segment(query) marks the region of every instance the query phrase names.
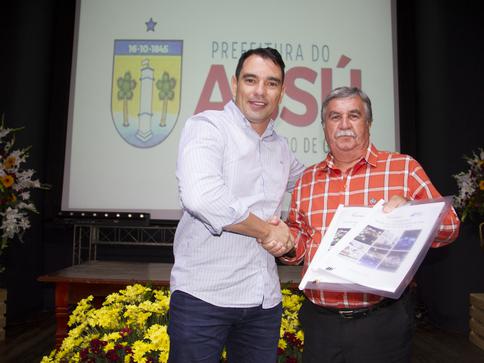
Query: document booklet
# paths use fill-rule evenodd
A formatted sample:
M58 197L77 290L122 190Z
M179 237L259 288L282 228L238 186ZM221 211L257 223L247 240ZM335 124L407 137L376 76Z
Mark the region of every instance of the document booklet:
M373 207L351 207L339 206L327 231L299 286L300 289L321 289L335 291L367 292L397 299L411 281L427 252L437 232L443 217L451 206L451 196L432 200L410 202L387 213L383 212L383 199Z

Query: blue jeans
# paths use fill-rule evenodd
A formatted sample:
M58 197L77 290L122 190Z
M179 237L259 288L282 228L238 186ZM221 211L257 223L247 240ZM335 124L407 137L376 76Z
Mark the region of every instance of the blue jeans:
M170 339L170 346L169 363L219 363L222 351L226 346L228 363L269 363L276 362L282 312L281 304L269 309L264 309L260 306L248 308L229 308L215 306L181 291L175 291L171 296L170 304L168 332Z

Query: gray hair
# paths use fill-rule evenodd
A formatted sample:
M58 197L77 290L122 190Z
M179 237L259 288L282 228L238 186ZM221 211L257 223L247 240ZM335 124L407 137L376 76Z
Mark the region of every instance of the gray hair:
M336 99L345 98L349 98L358 96L362 100L364 104L366 120L370 125L372 122L372 109L371 102L368 96L360 89L356 87L339 87L332 90L324 100L322 104L321 115L322 123L324 124L328 104L331 100Z

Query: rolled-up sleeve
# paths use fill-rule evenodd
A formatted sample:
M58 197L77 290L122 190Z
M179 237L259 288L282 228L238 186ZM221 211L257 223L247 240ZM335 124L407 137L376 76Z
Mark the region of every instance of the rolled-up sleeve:
M299 208L301 199L301 181L299 179L292 194L291 203L288 216L286 223L290 229L292 235L294 239L295 247L295 255L292 257L288 257L284 256L280 258L281 262L292 265L300 264L306 255L306 248L311 239L307 220Z
M189 213L204 223L211 233L217 235L221 234L224 226L237 223L248 217L249 213L247 205L243 205L242 201L234 197L224 183L223 172L223 165L224 149L226 142L223 132L208 119L201 116L191 118L187 121L181 136L176 171L180 199L184 209Z

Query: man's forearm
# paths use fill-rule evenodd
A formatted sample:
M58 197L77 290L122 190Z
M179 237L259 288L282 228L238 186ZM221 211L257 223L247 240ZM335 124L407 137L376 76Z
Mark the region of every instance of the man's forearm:
M249 216L244 220L238 223L230 225L224 227L224 230L248 236L253 237L259 240L265 240L269 236L270 232L270 227L268 223L255 215L249 212Z

